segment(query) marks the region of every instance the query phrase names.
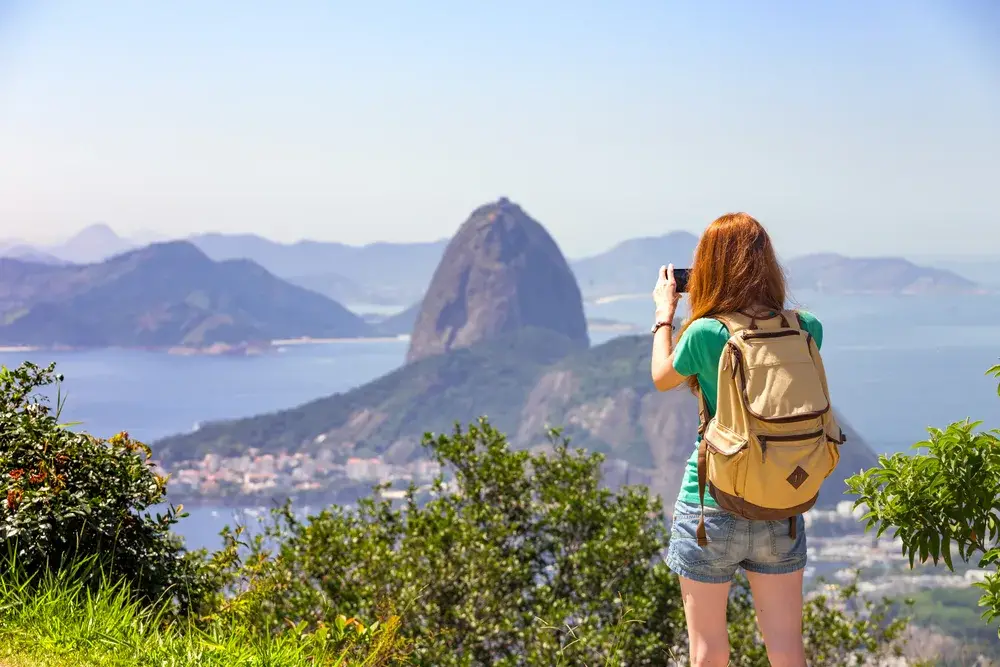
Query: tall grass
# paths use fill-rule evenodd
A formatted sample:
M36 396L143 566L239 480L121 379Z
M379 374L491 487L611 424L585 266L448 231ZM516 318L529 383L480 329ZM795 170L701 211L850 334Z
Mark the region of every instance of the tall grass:
M354 620L307 630L300 625L279 628L255 628L234 618L221 617L207 624L166 622L165 607L146 607L132 600L126 585L109 582L95 589L84 586L74 570L50 574L35 582L13 571L0 578L0 664L5 667L178 666L317 667L379 667L399 663L398 618L390 617L375 628L364 628Z

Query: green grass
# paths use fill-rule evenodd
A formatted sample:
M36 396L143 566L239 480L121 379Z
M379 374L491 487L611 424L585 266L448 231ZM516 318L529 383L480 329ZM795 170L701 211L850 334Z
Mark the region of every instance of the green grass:
M32 667L147 666L168 667L194 665L202 667L226 666L269 667L326 666L347 667L395 664L389 658L398 654L395 619L389 621L366 647L350 638L356 632L350 624L339 641L333 641L334 628L308 633L299 628L284 628L277 633L243 623L236 616L198 628L192 623L167 623L161 609L147 608L131 600L124 585L105 585L93 593L74 581L72 574L52 575L36 585L16 575L5 575L0 581L0 664L4 667Z

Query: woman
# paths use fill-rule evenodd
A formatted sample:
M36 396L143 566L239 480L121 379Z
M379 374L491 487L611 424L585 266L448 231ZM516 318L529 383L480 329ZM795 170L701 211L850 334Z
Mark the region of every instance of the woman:
M701 513L698 490L696 442L685 470L678 498L674 507L667 563L679 577L689 636L692 666L726 666L730 660L726 612L730 584L738 566L746 572L770 662L773 667L802 667L806 666L802 636L803 572L806 562L806 540L803 519L799 516L793 532L788 521L749 520L720 509L708 493L705 497L705 523L709 543L700 548L695 534ZM655 388L664 392L685 383L693 390L703 389L709 419L714 413L717 400L718 365L729 334L725 327L711 316L739 310L762 318L774 317L787 306L784 275L766 231L759 222L746 213L725 214L710 224L698 243L688 283L690 314L674 344L671 334L678 299L672 264L662 268L653 293L656 310L651 370ZM813 335L818 347L822 342L822 325L809 313L799 312L801 325Z

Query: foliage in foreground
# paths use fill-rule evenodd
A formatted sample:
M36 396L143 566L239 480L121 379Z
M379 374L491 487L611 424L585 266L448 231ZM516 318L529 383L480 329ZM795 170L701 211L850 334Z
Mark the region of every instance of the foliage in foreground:
M44 369L27 362L16 369L0 368L0 569L16 568L32 576L67 564L88 562L96 566L88 572L76 568L80 577L91 577L100 569L128 582L131 591L150 602L172 594L185 607L191 594L198 590L196 560L182 549L180 540L170 531L180 516L172 507L163 515L151 516L147 509L163 501L167 482L148 466L149 448L122 433L106 440L68 429L58 422L60 403L54 412L40 390L61 380L51 365Z
M244 544L242 529L223 532L227 545L216 553L185 552L170 528L181 516L150 517L146 509L163 498L164 482L150 470L148 449L123 434L107 441L66 430L36 391L54 381L53 371L28 364L0 376L0 476L6 498L0 511L0 536L12 554L3 564L11 574L0 582L0 648L12 654L65 656L67 664L248 665L307 664L526 665L659 665L685 661L686 636L677 580L662 560L668 538L660 501L641 486L612 492L601 487L602 455L574 450L554 431L549 453L513 451L504 436L483 419L465 431L423 439L431 455L454 474L453 486L439 479L430 502L418 505L413 488L402 508L375 494L353 509L334 507L299 521L287 506L276 509L263 532ZM886 604L869 605L846 589L846 605L815 598L805 607L810 665L843 665L846 655L874 658L895 652L902 624L885 618ZM730 613L734 666L767 665L745 581L734 588ZM383 620L357 636L347 616Z
M868 506L866 530L876 526L878 536L893 527L912 566L916 558L922 563L930 559L937 565L940 559L950 570L954 570L952 552L953 546L963 561L968 562L978 556L978 567L992 570L983 581L975 584L983 591L979 603L984 609L982 616L988 624L1000 616L1000 430L978 431L981 422L965 421L950 424L946 429L929 428L930 439L916 444L913 448L926 449L927 454L880 456L878 466L847 479L850 492L857 495L856 505ZM986 372L1000 379L1000 364Z
M333 507L302 522L286 507L278 509L250 545L252 555L242 567L253 567L275 585L260 609L260 618L287 617L320 621L348 609L368 616L377 612L381 600L396 600L404 621L401 631L412 641L414 662L423 665L658 665L684 663L687 643L677 580L662 560L668 537L660 503L642 487L625 488L616 493L600 488L601 455L574 450L554 431L549 454L512 451L503 436L482 419L464 431L457 426L452 436L426 437L424 443L443 466L455 470L455 487L447 490L440 482L434 499L420 506L410 497L403 508L375 496L362 502L356 512ZM896 654L905 620L889 621L890 602L865 603L848 587L838 600L816 597L806 605L807 640L811 666L844 665L846 656L875 657ZM733 664L748 667L768 665L747 585L743 581L734 588L730 611Z
M13 667L30 666L83 667L88 665L134 667L193 666L206 667L279 665L283 667L382 667L398 664L405 656L405 646L397 636L399 617L391 616L366 627L354 618L337 617L332 624L308 630L300 625L255 626L246 624L238 613L227 613L201 625L168 622L167 608L142 604L124 582L110 583L89 590L82 584L79 569L74 567L33 580L15 571L0 579L0 659Z
M404 508L376 496L361 501L356 511L334 506L303 523L285 506L252 545L250 563L274 559L267 575L280 589L263 609L264 616L322 620L348 609L365 616L375 614L384 599L398 604L420 665L605 664L664 664L679 635L681 620L677 580L657 557L665 545L666 531L656 500L643 489L624 489L616 494L600 487L600 456L572 450L557 442L551 455L512 451L503 435L482 419L478 425L425 441L441 464L454 470L456 488L448 489L439 479L434 498L422 506L415 501L413 488ZM278 544L272 554L266 543Z

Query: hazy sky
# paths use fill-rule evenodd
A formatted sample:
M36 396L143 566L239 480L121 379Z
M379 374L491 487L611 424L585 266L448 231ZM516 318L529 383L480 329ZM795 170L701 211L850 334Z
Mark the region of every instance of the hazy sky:
M39 241L67 236L86 224L104 221L123 234L150 229L172 237L205 231L249 231L287 242L303 237L350 242L433 239L450 235L475 206L505 194L551 230L568 255L589 254L626 237L700 228L723 211L748 210L767 224L784 254L823 249L859 254L1000 253L1000 3L992 1L714 2L539 0L213 2L175 0L151 2L0 0L0 236Z

